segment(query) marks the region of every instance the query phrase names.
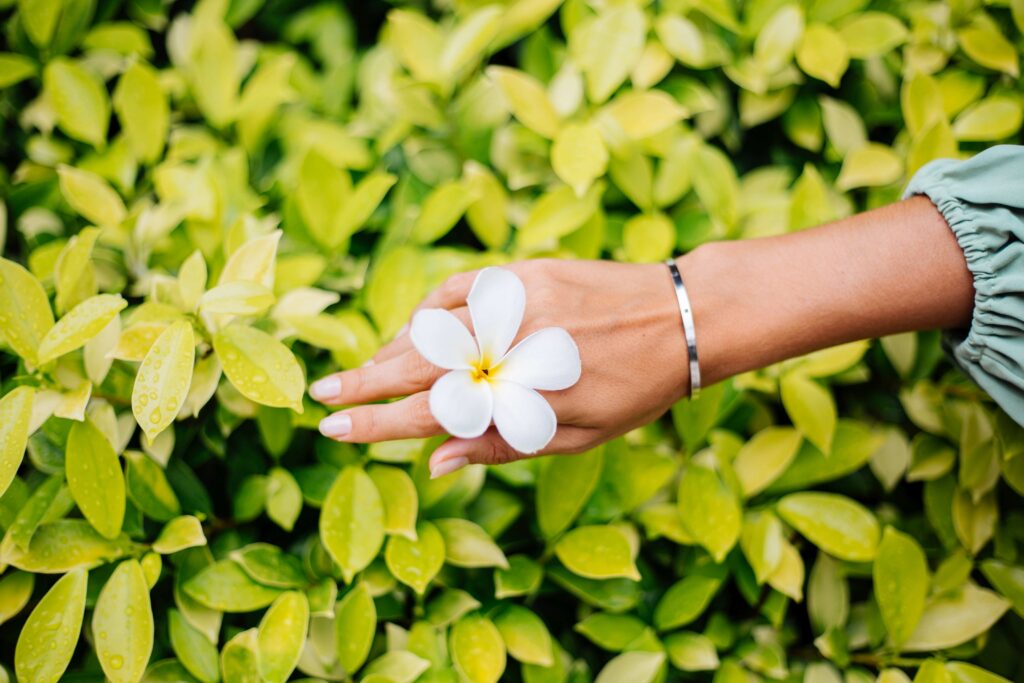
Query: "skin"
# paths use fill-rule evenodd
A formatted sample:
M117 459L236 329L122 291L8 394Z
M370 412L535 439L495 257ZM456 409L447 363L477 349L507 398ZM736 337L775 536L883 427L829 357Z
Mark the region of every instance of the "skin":
M706 244L677 259L692 303L704 386L750 370L841 343L915 330L967 327L970 321L974 298L973 281L962 252L946 222L927 197L914 198L813 229L769 238ZM663 264L628 264L600 261L531 260L507 265L525 282L528 306L517 340L542 327L559 326L568 330L579 346L583 371L580 382L564 391L544 392L559 419L557 434L540 454L581 452L655 419L689 392L687 357L681 321L668 270ZM311 386L311 396L331 406L353 406L326 419L320 430L339 441L368 442L432 436L442 432L427 406L429 386L444 372L420 357L404 332L378 352L370 365L332 375ZM434 451L430 463L433 476L445 475L469 463L497 464L525 457L507 446L493 428L477 439L449 439ZM465 300L476 273L456 274L425 299L419 308L449 308L471 328ZM390 403L372 403L397 397L406 397Z

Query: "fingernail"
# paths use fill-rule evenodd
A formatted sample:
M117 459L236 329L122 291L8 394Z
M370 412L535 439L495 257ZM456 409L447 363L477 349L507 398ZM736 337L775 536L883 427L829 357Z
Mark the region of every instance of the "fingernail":
M326 417L320 422L319 427L320 432L325 436L333 438L340 438L349 434L351 430L352 424L351 416L345 413L335 413Z
M459 470L467 465L469 461L466 457L459 456L445 460L435 465L433 463L430 468L431 479L435 479Z
M338 397L341 392L341 381L340 377L334 376L328 376L317 381L312 384L309 389L309 393L314 399L322 401Z

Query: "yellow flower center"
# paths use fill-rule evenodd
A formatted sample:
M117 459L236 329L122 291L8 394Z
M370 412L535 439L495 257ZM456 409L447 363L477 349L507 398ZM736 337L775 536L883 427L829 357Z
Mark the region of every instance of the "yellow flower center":
M473 380L477 382L484 381L492 381L497 373L498 368L494 366L489 358L485 357L471 364L471 371Z

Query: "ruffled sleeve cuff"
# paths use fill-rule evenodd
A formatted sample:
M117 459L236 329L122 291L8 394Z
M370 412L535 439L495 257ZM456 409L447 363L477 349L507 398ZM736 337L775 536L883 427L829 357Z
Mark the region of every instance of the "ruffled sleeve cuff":
M1024 424L1024 146L1003 145L991 148L966 161L944 159L931 162L916 172L904 196L923 194L930 198L955 234L974 279L975 298L972 322L968 330L946 332L945 345L955 363L997 402L1017 423Z

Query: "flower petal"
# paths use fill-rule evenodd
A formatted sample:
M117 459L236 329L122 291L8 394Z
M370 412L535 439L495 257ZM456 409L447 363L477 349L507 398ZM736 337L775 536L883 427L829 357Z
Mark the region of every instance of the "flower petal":
M574 385L579 379L581 372L581 363L578 347L568 332L562 328L552 327L539 330L526 337L512 348L498 366L501 380L517 383L533 389L546 390L561 390Z
M516 335L521 324L525 308L525 289L521 280L511 271L495 267L489 267L480 271L470 291L467 300L477 341L479 345L481 356L495 363L505 355Z
M483 434L491 423L493 401L491 385L487 382L474 380L469 370L455 370L444 375L435 382L430 391L429 402L431 412L440 425L451 435L461 438L474 438Z
M410 329L410 338L417 351L433 364L442 368L454 370L459 369L468 369L479 357L479 352L471 334L464 324L450 311L442 309L424 309L414 315Z
M533 389L511 382L498 380L492 383L494 423L503 439L515 450L527 454L535 453L547 445L554 436L557 426L557 419L553 410L546 400Z

